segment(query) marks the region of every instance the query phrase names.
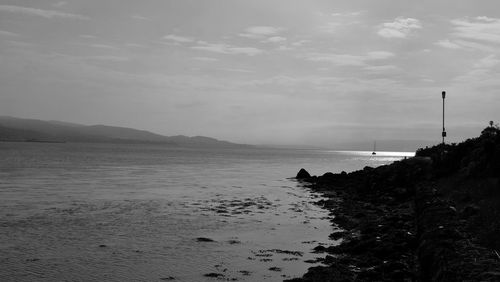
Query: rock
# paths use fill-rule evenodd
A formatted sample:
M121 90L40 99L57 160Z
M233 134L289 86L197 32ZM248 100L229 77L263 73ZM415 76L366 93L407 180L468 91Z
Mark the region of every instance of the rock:
M344 231L336 231L338 232L331 233L329 236L329 238L334 240L338 240L346 236L347 234L348 236L348 233Z
M354 217L360 219L358 218L362 218L366 217L366 214L362 212L359 212L355 214Z
M476 215L479 213L480 209L477 205L472 204L467 206L463 209L462 214L464 217L468 217Z
M223 276L225 275L218 273L208 273L203 275L206 277L219 278L225 277Z
M214 240L209 238L203 237L199 237L195 239L199 242L215 242Z
M324 246L320 245L317 246L313 249L314 253L318 253L325 252L326 250L326 248Z
M239 271L242 275L246 276L250 276L251 272L246 270L241 270Z
M323 174L322 177L327 178L331 178L335 176L335 174L331 172L327 172Z
M301 168L296 177L296 179L306 179L311 177L311 175L303 168Z

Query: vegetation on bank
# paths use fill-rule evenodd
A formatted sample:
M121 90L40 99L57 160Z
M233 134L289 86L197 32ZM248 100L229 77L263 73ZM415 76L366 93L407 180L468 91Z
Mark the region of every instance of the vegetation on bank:
M470 231L477 235L480 243L486 247L496 250L500 250L500 183L499 179L500 173L500 128L491 121L490 126L484 129L479 137L468 139L462 143L441 145L430 148L421 149L416 152L417 157L430 157L432 162L434 178L438 180L438 186L442 192L460 208L466 209L475 215L469 218Z
M483 177L497 177L500 173L500 128L493 125L491 121L490 126L484 129L479 137L469 139L458 144L454 143L450 144L442 144L429 148L420 149L416 151L416 157L430 157L433 162L433 172L436 177L443 177L455 173L461 173L465 176L474 178Z

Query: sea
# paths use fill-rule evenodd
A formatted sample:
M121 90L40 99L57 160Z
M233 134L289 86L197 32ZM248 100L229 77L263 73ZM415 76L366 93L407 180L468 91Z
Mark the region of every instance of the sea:
M303 167L313 175L321 175L327 172L353 171L368 166L376 167L414 155L407 152L378 152L374 156L370 152L309 149L281 149L259 148L217 149L182 148L145 144L113 144L0 142L0 281L277 281L302 276L309 267L320 265L319 259L325 255L312 252L317 245L330 246L340 243L327 237L337 228L328 219L335 215L316 204L323 196L312 191L292 178Z

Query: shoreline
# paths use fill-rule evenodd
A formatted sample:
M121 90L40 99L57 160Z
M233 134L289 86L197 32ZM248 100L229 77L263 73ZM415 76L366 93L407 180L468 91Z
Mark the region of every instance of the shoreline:
M328 199L317 203L330 211L332 224L343 231L331 233L330 239L342 239L340 245L331 247L317 246L313 251L326 254L322 262L325 266L311 267L303 277L286 280L295 282L332 281L500 281L500 258L497 239L500 233L498 215L500 199L500 183L496 170L500 161L497 153L488 151L480 152L491 141L499 148L500 134L483 134L479 137L457 145L442 145L417 151L417 156L375 168L368 167L351 173L326 173L322 176L310 176L304 169L298 173L297 179L312 190L323 193Z

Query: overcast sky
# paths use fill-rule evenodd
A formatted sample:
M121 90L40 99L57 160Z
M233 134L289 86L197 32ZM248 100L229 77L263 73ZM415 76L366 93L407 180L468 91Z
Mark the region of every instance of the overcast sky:
M86 124L104 124L144 129L167 135L203 135L236 142L255 144L292 144L329 145L352 140L416 139L440 140L442 106L441 91L447 90L447 130L452 142L477 135L491 120L500 121L500 75L500 4L497 0L485 1L453 0L412 1L400 0L387 1L237 0L63 0L0 0L0 115L74 122Z

